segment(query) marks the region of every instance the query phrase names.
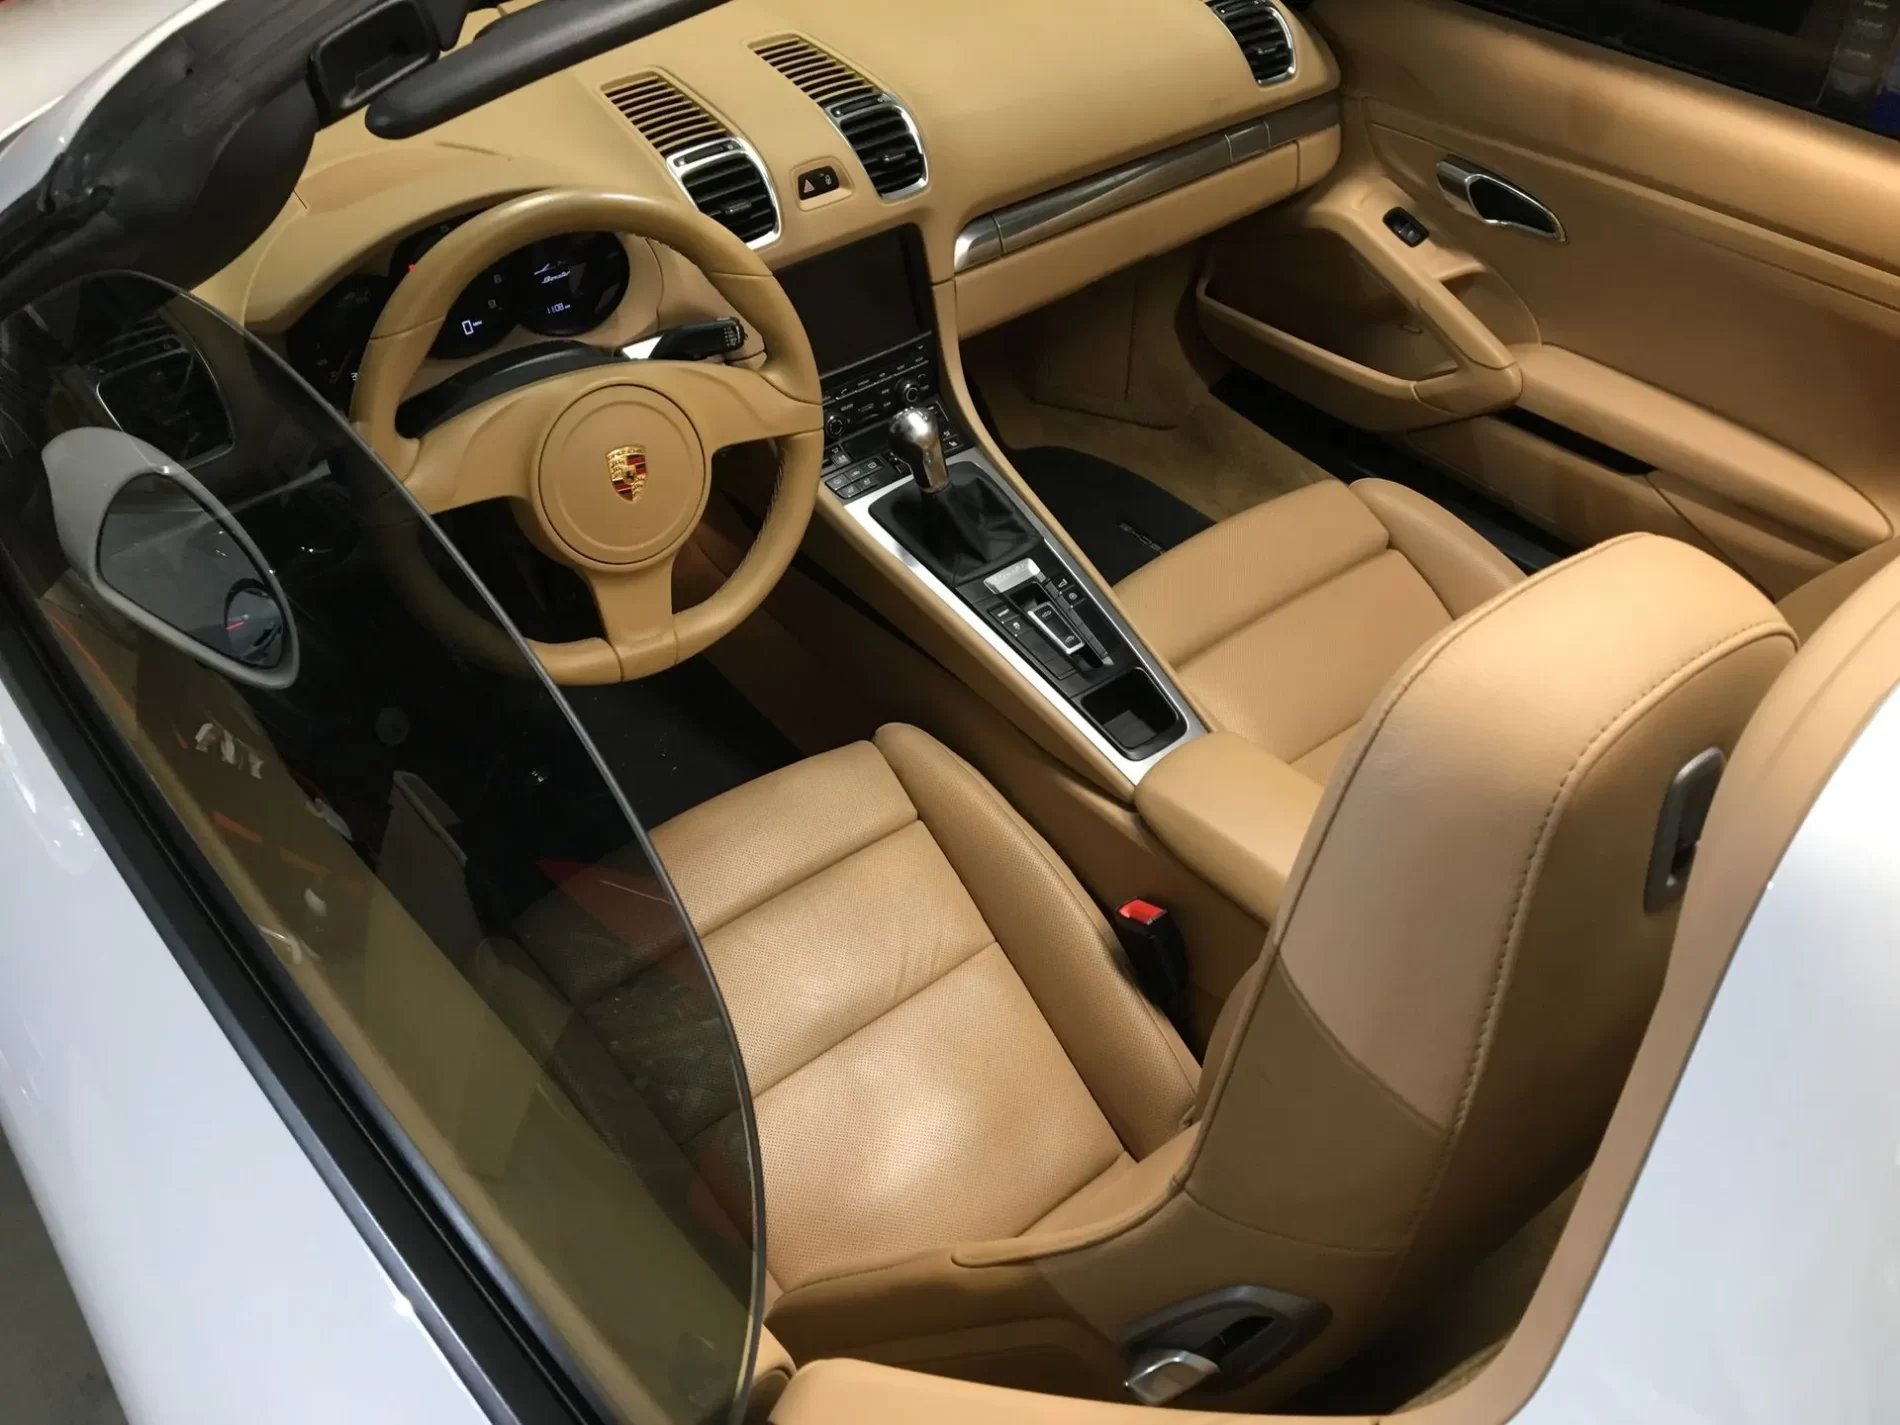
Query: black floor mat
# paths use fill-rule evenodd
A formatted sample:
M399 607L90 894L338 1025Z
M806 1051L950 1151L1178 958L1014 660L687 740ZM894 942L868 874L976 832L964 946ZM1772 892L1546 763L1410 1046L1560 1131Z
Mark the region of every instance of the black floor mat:
M648 829L719 794L797 760L799 754L781 733L702 658L695 658L665 672L625 684L602 687L571 687L563 690L644 827Z
M1167 550L1212 526L1212 520L1145 478L1105 459L1068 448L1050 446L1009 451L1012 464L1108 582L1116 583Z
M1212 387L1215 397L1274 437L1346 482L1376 476L1412 488L1459 517L1523 568L1534 572L1577 551L1509 510L1370 433L1348 425L1245 371L1233 370Z

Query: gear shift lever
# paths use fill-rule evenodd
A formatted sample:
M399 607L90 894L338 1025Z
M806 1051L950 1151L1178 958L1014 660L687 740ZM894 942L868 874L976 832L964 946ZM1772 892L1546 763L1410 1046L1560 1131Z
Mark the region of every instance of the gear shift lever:
M1026 552L1036 544L1037 537L977 464L963 460L952 470L944 459L939 421L929 409L914 406L901 412L889 425L888 434L915 472L915 482L874 505L871 514L944 583L955 585Z
M918 486L926 496L939 496L948 491L951 483L948 468L943 455L940 429L937 420L929 410L921 407L910 407L901 412L892 420L888 429L892 439L907 450L916 460Z

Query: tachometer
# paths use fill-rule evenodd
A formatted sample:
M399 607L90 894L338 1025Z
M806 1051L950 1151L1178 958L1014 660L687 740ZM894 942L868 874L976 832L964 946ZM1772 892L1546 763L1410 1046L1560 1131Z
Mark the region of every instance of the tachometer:
M515 255L520 263L519 321L536 334L555 337L575 336L597 327L619 304L629 284L629 258L619 238L607 232L564 234L529 245Z

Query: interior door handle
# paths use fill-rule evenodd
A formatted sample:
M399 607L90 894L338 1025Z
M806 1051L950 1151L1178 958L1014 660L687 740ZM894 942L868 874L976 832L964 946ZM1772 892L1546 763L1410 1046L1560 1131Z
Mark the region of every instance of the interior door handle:
M1448 156L1438 162L1436 172L1441 191L1451 205L1489 225L1514 228L1559 243L1567 241L1563 225L1550 209L1515 184L1468 161Z

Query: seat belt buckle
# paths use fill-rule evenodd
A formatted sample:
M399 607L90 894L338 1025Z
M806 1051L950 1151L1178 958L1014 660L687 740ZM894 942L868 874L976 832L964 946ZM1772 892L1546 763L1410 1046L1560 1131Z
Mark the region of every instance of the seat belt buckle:
M1185 1042L1189 1040L1188 1001L1188 964L1185 944L1177 921L1166 908L1145 899L1135 898L1118 907L1113 917L1116 934L1131 965L1138 988L1173 1024Z

